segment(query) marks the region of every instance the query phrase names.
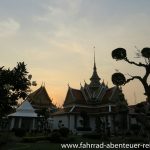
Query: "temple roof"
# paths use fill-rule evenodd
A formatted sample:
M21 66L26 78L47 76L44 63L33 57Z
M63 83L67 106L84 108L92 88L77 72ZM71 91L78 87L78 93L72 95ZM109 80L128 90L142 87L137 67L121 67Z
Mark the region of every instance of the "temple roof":
M114 105L122 104L126 104L126 100L124 98L124 94L123 96L122 91L115 87L109 88L107 87L109 86L104 83L104 80L101 84L100 81L100 77L98 76L97 71L95 59L95 52L94 55L94 64L92 77L89 79L91 80L90 84L87 84L86 81L84 86L82 86L82 84L80 89L76 89L69 87L68 90L64 103L63 107L69 107L74 105L74 106L78 104L78 105L82 105L86 106L86 105L90 106L95 105L108 105L110 104Z
M70 86L68 89L68 90L65 101L64 102L64 107L65 105L74 104L86 104L86 101L81 91L81 90L71 88Z
M97 105L106 105L113 104L117 105L123 103L121 104L126 104L126 100L124 99L121 100L120 95L121 97L121 93L123 95L122 91L115 86L115 87L110 88L105 91L103 96L100 100L99 103L95 103ZM71 106L79 104L77 105L94 105L94 103L89 103L86 99L81 90L70 88L72 87L69 87L63 107L64 105L64 107L68 106L67 107L71 105Z
M30 101L26 100L16 109L16 112L9 115L7 116L10 117L37 117L37 114L34 112L35 110L29 102Z
M41 86L41 87L29 95L28 98L27 98L32 105L33 107L38 108L56 108L56 107L52 102L52 101L49 96L46 90L45 86Z

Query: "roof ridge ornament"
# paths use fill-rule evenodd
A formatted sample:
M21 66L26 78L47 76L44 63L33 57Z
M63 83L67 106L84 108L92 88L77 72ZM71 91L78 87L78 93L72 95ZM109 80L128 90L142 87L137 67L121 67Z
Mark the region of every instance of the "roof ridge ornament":
M69 89L70 88L69 81L67 85Z

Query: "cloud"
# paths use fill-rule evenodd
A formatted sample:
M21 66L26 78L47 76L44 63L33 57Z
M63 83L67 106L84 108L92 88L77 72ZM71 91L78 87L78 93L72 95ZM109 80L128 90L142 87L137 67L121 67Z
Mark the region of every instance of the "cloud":
M11 18L9 18L5 20L0 20L0 38L9 37L16 34L17 32L20 28L20 24L15 20Z

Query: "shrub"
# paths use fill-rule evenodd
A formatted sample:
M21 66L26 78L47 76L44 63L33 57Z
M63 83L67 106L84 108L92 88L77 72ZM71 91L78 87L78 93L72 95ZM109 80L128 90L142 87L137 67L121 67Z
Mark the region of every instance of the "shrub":
M23 140L25 142L31 142L31 143L39 141L46 140L48 138L45 136L40 136L36 137L24 137Z
M61 137L60 140L61 143L66 143L74 141L76 139L73 137Z
M136 136L138 134L141 128L141 126L137 124L132 124L131 127L131 129L134 133Z
M0 136L0 145L6 144L8 140L8 133L1 133Z
M65 127L59 129L59 133L60 133L62 137L67 137L69 134L69 129Z
M53 131L51 134L51 135L48 139L51 141L56 143L61 141L61 136L60 132L56 131Z
M136 136L132 136L127 139L127 140L132 143L137 143L140 142L138 143L145 142L145 139L142 137Z
M128 131L124 134L128 137L132 135L130 131Z
M89 127L83 128L85 127L77 127L77 131L91 131L91 128Z
M20 137L22 137L26 135L26 130L22 129L17 129L13 130L15 131L15 136Z
M85 138L96 139L100 139L101 137L101 135L96 133L86 133L88 134L84 134L81 136Z

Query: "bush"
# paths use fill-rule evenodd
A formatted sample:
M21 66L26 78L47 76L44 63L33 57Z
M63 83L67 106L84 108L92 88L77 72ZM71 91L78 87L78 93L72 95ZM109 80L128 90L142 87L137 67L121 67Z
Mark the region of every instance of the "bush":
M67 136L69 135L69 129L64 127L65 128L62 128L58 130L53 130L53 131L49 137L48 136L48 140L52 141L50 142L59 143L65 143L70 142L74 140L74 137Z
M61 137L60 140L61 143L66 143L74 141L76 139L73 137Z
M132 143L139 143L143 142L144 144L145 140L143 137L133 136L132 136L127 139L127 140Z
M77 127L77 131L91 131L91 128L89 127L83 128L85 127Z
M137 124L132 124L131 127L131 132L132 130L134 134L137 135L139 132L141 128L141 126Z
M53 131L51 134L51 135L48 139L51 141L56 143L61 141L61 136L60 132L56 131Z
M100 139L101 137L101 135L96 133L86 133L88 134L84 134L81 136L85 138L96 139Z
M125 133L125 137L126 136L128 137L132 135L130 131L128 131Z
M26 130L22 129L17 129L13 130L15 131L15 136L20 137L22 137L26 135Z
M31 143L44 140L47 140L47 137L45 136L41 136L37 137L24 137L23 140L25 142L31 142Z
M62 137L67 137L69 134L69 129L65 127L59 129L59 133L60 133Z
M1 133L0 136L0 145L6 144L8 141L8 133Z

